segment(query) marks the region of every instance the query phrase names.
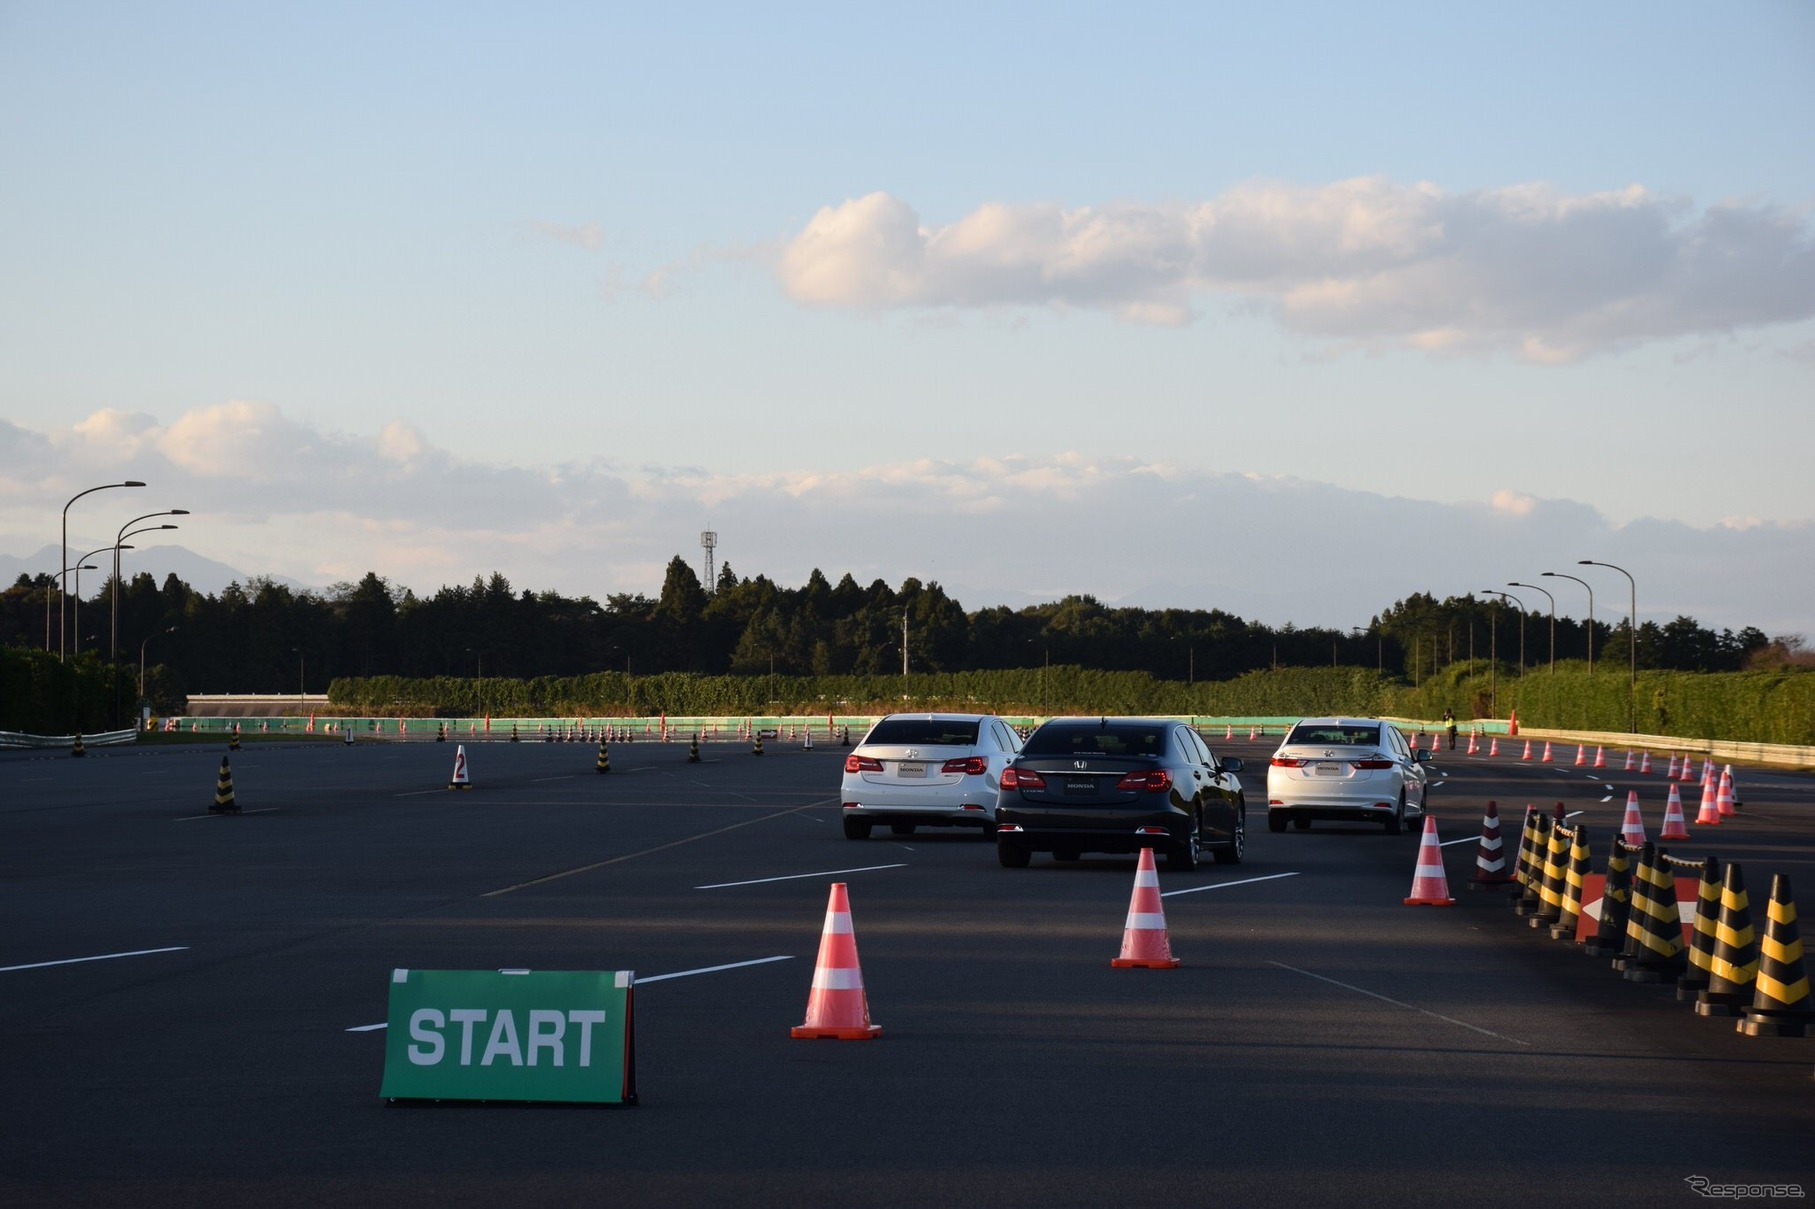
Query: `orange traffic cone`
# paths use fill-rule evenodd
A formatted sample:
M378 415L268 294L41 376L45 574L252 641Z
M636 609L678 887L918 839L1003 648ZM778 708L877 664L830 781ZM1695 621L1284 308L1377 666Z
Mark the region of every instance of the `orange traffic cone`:
M1113 968L1142 968L1161 969L1176 968L1182 963L1171 954L1160 895L1156 866L1151 848L1142 848L1130 902L1120 956L1110 962Z
M1647 751L1641 754L1641 759L1638 771L1643 775L1649 775L1652 770L1650 753Z
M1465 754L1472 756L1478 753L1477 733L1471 732Z
M1549 740L1545 742L1541 762L1552 762L1553 758L1552 746Z
M1697 816L1695 822L1697 826L1710 825L1719 825L1722 820L1718 808L1717 793L1710 787L1704 787ZM1672 794L1676 794L1676 786L1672 785L1671 790Z
M1574 763L1576 767L1586 766L1586 760L1585 745L1578 743L1578 751Z
M1527 739L1521 759L1528 761L1532 759L1532 745L1531 740Z
M1720 817L1725 818L1737 814L1737 802L1732 773L1731 765L1727 765L1720 775L1717 792L1717 806Z
M1679 763L1677 754L1673 752L1670 757L1670 761L1666 775L1668 779L1675 780L1679 779Z
M870 1021L845 883L832 883L804 1024L790 1029L790 1036L797 1039L869 1039L878 1036L882 1029Z
M1515 880L1506 867L1496 801L1490 799L1486 805L1475 872L1468 883L1470 889L1507 885Z
M1680 796L1675 785L1671 785L1669 790L1662 829L1658 837L1660 841L1688 840L1692 838L1686 827Z
M1509 737L1517 737L1519 733L1519 727L1516 710L1512 710L1509 716L1508 731Z
M1597 768L1604 768L1607 766L1603 747L1597 745L1597 749L1596 754L1592 763L1592 767Z
M1629 845L1636 847L1642 846L1646 841L1646 835L1639 808L1636 790L1629 792L1625 813L1619 838ZM1680 814L1680 800L1678 808Z
M1254 741L1257 737L1257 731L1255 726L1251 725L1250 727L1249 740Z
M458 789L466 790L471 788L464 748L463 744L457 746L453 769L448 786L450 790Z
M1404 899L1404 905L1450 906L1455 902L1449 895L1436 824L1434 816L1427 814L1425 820L1410 896Z
M1624 772L1630 772L1634 771L1635 763L1635 752L1629 749L1627 753L1623 769Z
M1490 737L1490 743L1488 755L1491 757L1497 757L1499 754L1497 737Z
M1232 723L1226 723L1225 740L1233 740L1233 728Z

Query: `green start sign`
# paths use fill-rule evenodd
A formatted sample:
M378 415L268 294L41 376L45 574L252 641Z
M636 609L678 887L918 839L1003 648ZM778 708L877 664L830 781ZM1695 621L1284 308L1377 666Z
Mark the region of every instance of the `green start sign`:
M633 976L630 972L404 970L393 970L389 1001L386 1056L381 1095L390 1100L474 1100L635 1104L632 1014Z

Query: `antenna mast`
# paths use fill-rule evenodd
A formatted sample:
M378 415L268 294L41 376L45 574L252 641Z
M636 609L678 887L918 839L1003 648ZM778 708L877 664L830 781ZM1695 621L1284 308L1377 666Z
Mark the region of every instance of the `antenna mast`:
M708 530L702 532L700 536L700 543L705 552L705 588L707 595L715 593L714 554L718 537L715 531Z

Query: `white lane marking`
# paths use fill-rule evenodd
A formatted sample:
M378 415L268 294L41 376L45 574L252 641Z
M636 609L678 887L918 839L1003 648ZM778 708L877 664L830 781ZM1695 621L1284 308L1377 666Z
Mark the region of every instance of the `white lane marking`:
M1209 884L1161 893L1162 898L1240 885L1279 879L1300 875L1296 871L1233 881Z
M1503 1035L1466 1022L1406 1003L1359 987L1276 961L1268 961L1270 965L1370 997L1389 1004L1417 1012L1501 1040L1528 1047L1530 1043Z
M539 783L562 780L573 779L572 774L558 776L539 778L533 778L531 783Z
M749 967L793 959L793 955L780 955L770 957L651 976L640 976L635 979L635 985L662 981L696 975Z
M262 813L276 812L279 808L259 808L247 810L241 810L230 812L219 812L211 811L207 813L190 816L179 816L172 821L190 821L198 819L229 817L234 814L248 815Z
M434 789L430 790L412 791L394 794L393 797L398 797L419 796L432 793L441 793L447 791L440 789Z
M635 978L634 983L638 985L697 975L750 967L794 959L794 955L780 955L764 958L681 971L658 975ZM388 1028L388 1022L346 1028L345 1032L360 1033L384 1030ZM500 971L517 974L528 971Z
M1585 813L1584 811L1580 810L1567 812L1564 818L1572 818L1577 817Z
M1609 802L1613 800L1613 795L1610 793L1599 800L1603 803Z
M0 967L0 972L9 972L138 956L188 950L189 946L173 946L168 947L57 960L4 967Z
M726 883L709 884L692 887L697 890L737 887L850 873L890 869L906 867L907 863L888 864L781 876Z
M1477 842L1479 838L1471 836L1453 840L1440 842L1438 846L1442 848L1458 844Z

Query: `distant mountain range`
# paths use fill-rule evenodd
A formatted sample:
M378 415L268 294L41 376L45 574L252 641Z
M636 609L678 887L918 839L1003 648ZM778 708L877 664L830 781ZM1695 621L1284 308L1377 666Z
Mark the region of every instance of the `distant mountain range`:
M122 554L122 573L125 581L142 572L151 574L160 586L172 572L191 587L205 594L216 595L233 582L246 583L253 575L220 562L204 557L178 545L159 545L136 548ZM11 586L20 574L33 575L55 571L60 551L58 546L48 544L33 555L24 558L0 553L0 586ZM82 574L81 584L85 599L111 575L111 552L90 561L100 569ZM274 573L268 578L297 592L308 586ZM86 547L72 547L71 560L82 553Z

